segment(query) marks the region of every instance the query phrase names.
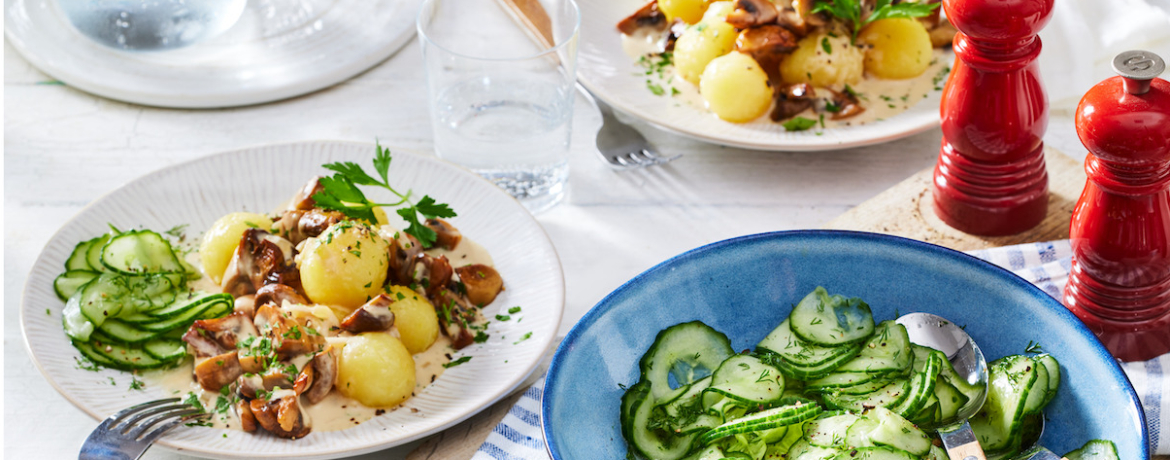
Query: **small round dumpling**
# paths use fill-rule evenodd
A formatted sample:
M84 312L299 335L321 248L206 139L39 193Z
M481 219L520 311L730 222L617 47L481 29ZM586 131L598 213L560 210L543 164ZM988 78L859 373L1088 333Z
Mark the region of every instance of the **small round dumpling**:
M439 327L438 316L431 302L417 292L403 286L388 286L387 293L392 302L389 307L395 316L395 326L403 343L412 354L420 353L428 349L436 340L440 332Z
M687 28L677 40L674 49L674 60L675 68L679 76L693 84L698 85L702 74L708 63L714 59L730 52L734 49L737 33L734 27L722 21L702 22L697 25Z
M676 18L681 19L688 24L693 24L700 21L709 3L705 0L658 0L658 9L666 15L669 21Z
M932 44L929 33L918 20L906 18L892 18L875 21L864 28L858 38L859 42L869 45L864 61L865 70L876 77L890 79L906 79L916 77L924 73L929 66L932 58Z
M862 79L864 71L864 55L861 49L852 44L847 34L833 34L823 32L807 36L799 41L797 50L782 60L780 66L781 77L784 82L792 84L799 83L809 83L818 87L838 87L848 84L855 84Z
M700 92L707 104L709 109L721 119L732 122L747 122L759 117L770 107L773 97L773 89L766 74L757 62L748 55L737 52L733 52L710 61L701 77Z
M220 284L225 271L237 249L245 231L250 228L269 230L273 223L271 219L261 214L242 212L236 212L225 215L215 222L204 234L199 251L201 261L204 271L216 285Z
M384 332L368 332L348 339L342 350L338 365L338 377L335 385L342 393L368 407L387 408L395 406L410 398L416 383L415 364L409 351L396 337Z
M346 310L355 309L380 292L387 275L389 244L367 225L350 221L343 221L331 226L317 238L307 240L300 254L298 261L302 286L309 299L316 303L340 307Z

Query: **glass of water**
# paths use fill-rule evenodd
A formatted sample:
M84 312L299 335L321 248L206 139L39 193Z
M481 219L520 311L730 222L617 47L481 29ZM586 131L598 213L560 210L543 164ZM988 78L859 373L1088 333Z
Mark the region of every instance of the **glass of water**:
M542 33L528 32L500 3L482 0L425 0L421 8L418 25L428 83L430 106L436 151L440 157L464 166L492 181L515 197L533 213L549 209L561 201L566 193L568 173L568 157L573 109L579 18L579 11L573 0L522 0L516 3L540 7L528 17L548 16Z

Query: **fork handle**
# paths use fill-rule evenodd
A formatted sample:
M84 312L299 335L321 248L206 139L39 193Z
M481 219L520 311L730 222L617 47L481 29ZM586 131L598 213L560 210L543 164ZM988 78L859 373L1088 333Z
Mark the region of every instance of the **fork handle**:
M613 117L613 108L594 95L578 81L575 84L578 91L587 99L592 102L595 107L600 111L603 117Z

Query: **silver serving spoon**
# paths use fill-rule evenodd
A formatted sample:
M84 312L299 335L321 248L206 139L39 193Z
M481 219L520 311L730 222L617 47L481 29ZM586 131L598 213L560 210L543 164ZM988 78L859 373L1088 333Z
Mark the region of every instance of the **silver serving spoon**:
M912 343L936 349L944 353L959 376L969 383L982 386L983 390L977 397L970 400L952 417L941 421L937 430L950 458L954 460L986 460L986 456L978 442L967 420L978 412L986 400L988 378L987 363L979 347L964 330L947 319L928 313L910 313L897 318L896 322L904 326Z

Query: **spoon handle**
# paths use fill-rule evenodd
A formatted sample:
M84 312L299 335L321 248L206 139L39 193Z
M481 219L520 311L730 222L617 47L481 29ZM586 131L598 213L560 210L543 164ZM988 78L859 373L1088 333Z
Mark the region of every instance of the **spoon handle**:
M947 451L949 458L953 460L986 460L986 456L976 438L969 424L965 420L960 426L953 430L939 431L940 437Z

